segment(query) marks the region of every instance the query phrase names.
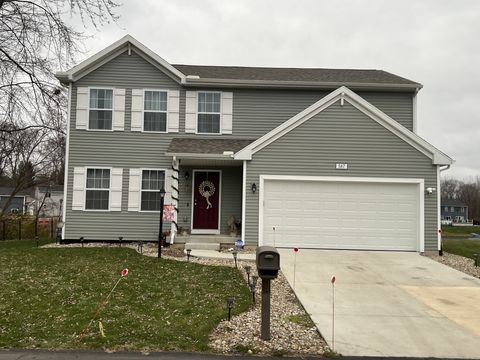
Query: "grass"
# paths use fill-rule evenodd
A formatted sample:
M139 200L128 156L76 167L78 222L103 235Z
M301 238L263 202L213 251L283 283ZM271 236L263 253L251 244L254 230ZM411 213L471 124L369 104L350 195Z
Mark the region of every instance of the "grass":
M442 237L445 238L467 238L469 237L471 233L480 233L480 226L464 226L466 227L458 226L442 226Z
M311 328L311 327L315 326L309 315L305 314L295 314L287 317L287 320L293 323L301 325L307 328Z
M11 348L79 348L141 350L175 350L208 351L208 335L226 315L226 295L235 296L234 314L247 310L249 306L249 291L238 270L232 267L217 267L145 257L128 248L36 248L34 241L0 241L0 347ZM81 341L78 336L89 322L97 307L111 289L125 266L129 268L129 275L121 281L107 306L98 318L103 324L106 337L100 337L97 322Z
M473 259L473 254L480 254L480 240L461 240L459 239L455 240L452 239L448 240L442 240L443 246L443 250L450 253Z

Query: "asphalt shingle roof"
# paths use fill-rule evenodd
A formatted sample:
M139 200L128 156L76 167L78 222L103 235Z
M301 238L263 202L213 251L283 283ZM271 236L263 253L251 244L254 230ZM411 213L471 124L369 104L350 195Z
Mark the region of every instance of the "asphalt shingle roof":
M336 83L341 84L346 83L371 84L421 85L415 82L387 72L382 70L344 69L308 68L283 68L261 67L221 66L186 65L180 64L173 64L173 66L186 75L196 75L201 78L212 79L247 80L258 80L287 82L291 81Z
M246 139L223 139L201 138L173 138L167 150L167 153L177 153L210 154L222 154L226 151L231 151L236 152L244 148L254 140Z

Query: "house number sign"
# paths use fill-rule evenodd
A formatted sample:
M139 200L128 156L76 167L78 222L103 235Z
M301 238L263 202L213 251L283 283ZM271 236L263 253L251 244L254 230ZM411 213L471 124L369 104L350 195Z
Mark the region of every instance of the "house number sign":
M348 168L348 164L346 163L336 163L335 168L335 169L340 170L347 170Z

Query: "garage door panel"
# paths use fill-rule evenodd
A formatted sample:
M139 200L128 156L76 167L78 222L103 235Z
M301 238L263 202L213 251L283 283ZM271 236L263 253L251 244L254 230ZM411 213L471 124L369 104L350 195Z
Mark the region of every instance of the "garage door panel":
M264 239L263 244L291 247L297 246L320 248L399 250L418 250L419 209L418 184L347 182L309 181L265 180L264 185L264 222L263 229ZM273 226L277 228L273 234Z

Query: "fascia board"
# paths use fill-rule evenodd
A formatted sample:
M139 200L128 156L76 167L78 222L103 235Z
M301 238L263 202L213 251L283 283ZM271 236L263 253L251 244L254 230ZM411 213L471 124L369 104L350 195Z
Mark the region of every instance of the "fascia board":
M424 86L418 83L412 84L393 84L371 83L358 83L350 82L346 83L330 82L293 81L259 80L229 79L201 78L186 78L185 86L190 86L194 87L203 86L209 86L216 87L220 86L227 87L258 87L281 88L304 88L327 89L337 88L343 86L359 90L371 90L412 91L419 90Z

